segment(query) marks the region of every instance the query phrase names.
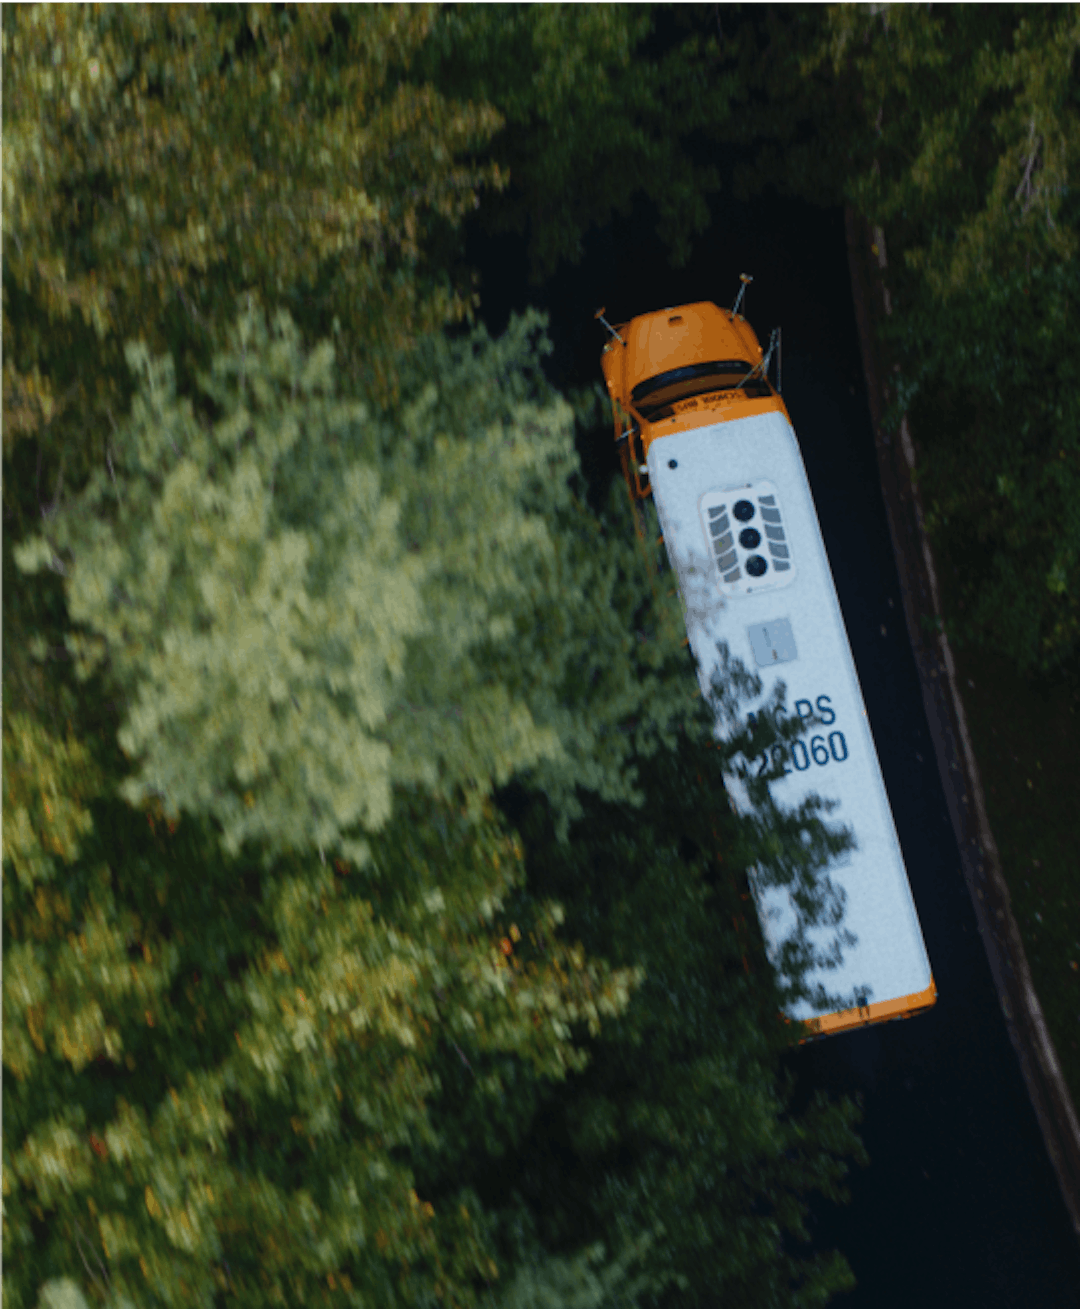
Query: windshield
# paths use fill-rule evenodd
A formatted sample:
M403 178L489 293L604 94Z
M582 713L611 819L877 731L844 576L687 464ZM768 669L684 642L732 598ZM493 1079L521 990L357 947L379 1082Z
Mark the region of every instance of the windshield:
M631 399L634 406L644 419L649 422L668 416L675 404L691 398L736 388L751 370L752 365L744 361L716 361L679 367L644 381L633 389ZM767 381L758 376L743 384L746 394L755 398L771 394Z

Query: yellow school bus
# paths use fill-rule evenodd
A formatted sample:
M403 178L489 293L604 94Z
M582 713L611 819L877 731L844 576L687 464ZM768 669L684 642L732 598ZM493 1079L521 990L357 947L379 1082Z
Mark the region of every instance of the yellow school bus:
M782 678L796 713L811 722L811 734L750 763L762 776L773 762L785 771L770 787L777 802L794 808L810 793L840 802L832 814L853 829L857 847L828 865L828 875L845 896L844 927L856 936L837 969L812 971L807 980L851 999L850 1007L822 1014L802 1000L785 1017L806 1023L812 1038L913 1015L934 1006L937 993L811 492L791 419L778 388L781 383L778 331L765 352L739 308L749 279L746 275L731 311L706 302L670 307L612 325L597 312L610 334L601 359L623 471L634 504L652 498L663 543L677 582L702 694L708 695L722 661L722 644L762 679L762 695L748 706L747 721ZM786 887L766 886L759 869L750 869L749 880L770 961L796 926L795 908ZM745 785L733 774L724 781L736 811L751 812ZM833 929L808 928L808 939L824 951ZM768 376L775 351L777 387Z

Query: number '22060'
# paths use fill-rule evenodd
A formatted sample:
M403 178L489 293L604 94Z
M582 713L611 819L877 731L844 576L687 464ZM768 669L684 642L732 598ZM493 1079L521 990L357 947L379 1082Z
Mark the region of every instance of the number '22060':
M838 728L825 735L820 734L809 737L809 744L800 739L792 742L790 748L778 743L759 756L760 762L757 777L763 776L768 769L770 754L774 765L783 767L784 776L790 775L793 770L787 766L789 757L795 771L807 771L812 762L818 766L825 766L831 762L842 763L848 759L849 753L845 736ZM829 695L819 695L816 699L816 707L824 726L830 726L835 722L836 716ZM814 707L809 700L801 699L795 701L794 707L800 718L805 719L811 716ZM754 722L754 714L749 716L751 727Z

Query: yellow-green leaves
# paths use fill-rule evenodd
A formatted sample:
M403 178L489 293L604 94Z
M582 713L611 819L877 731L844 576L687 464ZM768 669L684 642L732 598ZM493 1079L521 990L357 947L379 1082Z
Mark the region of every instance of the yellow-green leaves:
M69 595L70 615L99 633L114 669L131 687L134 703L119 740L128 755L148 757L148 766L123 792L135 804L156 790L176 806L208 810L222 819L230 849L253 837L332 846L342 826L378 827L388 812L388 749L367 734L386 717L388 685L402 658L399 646L419 625L418 562L401 558L395 526L397 512L370 466L354 465L328 493L323 524L332 547L319 555L325 584L321 595L307 592L310 537L273 521L274 474L302 434L307 443L333 442L362 411L334 405L325 393L331 354L324 349L301 361L294 333L252 338L243 320L238 334L239 356L232 376L219 369L219 384L237 383L236 405L207 439L173 391L173 371L130 352L143 371L143 389L116 457L125 486L112 528L94 516L94 507L110 498L103 478L94 483L82 521L65 536L80 559ZM226 787L257 785L261 804L249 810ZM284 371L295 399L275 407ZM186 761L166 743L190 733ZM348 711L334 701L339 691L352 699ZM288 485L278 487L278 501L288 499Z
M117 739L137 767L120 792L133 805L157 794L173 819L183 810L220 822L227 852L257 845L267 863L288 850L364 858L363 833L378 832L390 816L392 785L419 785L441 801L464 795L474 815L486 794L526 771L544 778L572 816L576 784L632 798L632 781L616 767L632 742L609 742L610 767L598 775L594 754L603 726L640 713L649 723L689 717L691 702L678 679L640 678L628 661L625 615L611 604L622 547L613 541L600 550L596 530L572 504L567 479L574 467L571 408L552 396L541 406L525 386L536 320L518 322L508 343L429 352L401 365L425 383L405 413L375 412L336 396L332 349L303 351L287 315L268 325L257 308L246 308L202 385L215 405L213 420L176 395L173 369L133 346L129 352L143 379L129 419L113 437L113 467L51 521L43 538L64 562L69 611L81 628L68 642L82 673L104 658L130 706ZM22 568L41 567L46 549L33 537L17 557ZM661 642L644 660L669 658L676 646ZM581 683L582 657L591 665L594 695ZM623 605L640 606L630 584Z
M128 945L137 932L133 915L118 910L105 868L75 922L66 895L39 885L32 907L25 904L6 910L19 939L6 952L3 1015L5 1037L4 1064L21 1080L35 1070L39 1056L61 1057L77 1072L101 1055L119 1064L124 1048L119 1026L125 1018L152 1019L177 967L179 952L175 943L156 943L154 949L144 942L143 957L136 962L128 956Z
M85 1228L113 1297L187 1307L232 1292L240 1302L297 1303L340 1288L379 1308L435 1299L473 1309L500 1270L488 1221L423 1185L419 1162L468 1137L451 1112L432 1113L452 1065L481 1106L504 1106L523 1088L585 1067L580 1039L624 1015L643 975L632 959L614 968L565 933L560 905L526 888L523 847L486 801L493 788L517 776L544 787L564 828L578 787L632 800L631 759L692 715L679 636L626 535L608 538L572 497L571 411L543 389L535 317L515 321L505 340L436 341L400 365L416 402L406 412L369 410L336 396L327 350L316 368L287 327L247 311L204 379L204 394L178 399L167 368L147 361L137 405L115 434L112 477L103 474L45 524L89 644L107 663L127 703L121 738L133 759L124 797L163 793L145 814L101 796L94 839L60 894L6 916L5 1032L20 1114L5 1240L30 1241L37 1216L62 1268L71 1232ZM39 1201L31 1169L44 1159L52 1189ZM117 869L101 876L102 850Z
M430 223L457 225L487 187L505 187L505 177L475 157L502 123L490 106L449 100L430 84L412 84L405 75L430 29L434 12L423 6L357 6L336 12L314 5L268 11L260 18L232 9L111 8L62 10L26 4L4 15L4 369L5 453L22 437L37 433L52 461L66 455L68 476L80 483L103 462L102 440L131 395L120 343L141 335L155 355L183 335L185 366L209 352L241 289L293 300L324 333L335 316L347 330L348 368L379 396L395 394L392 355L422 332L461 318L470 307L441 277L418 270Z
M85 1188L89 1183L94 1156L85 1131L85 1112L77 1108L66 1108L31 1133L13 1155L13 1171L20 1184L31 1189L38 1203L45 1206L52 1206L64 1195Z
M71 1278L65 1277L58 1279L51 1279L41 1286L37 1303L37 1309L88 1309L88 1303L78 1286Z
M92 818L84 803L96 793L101 780L84 746L72 737L65 742L54 740L45 729L24 715L16 714L5 720L3 735L4 810L4 861L9 862L23 887L29 889L34 883L53 879L58 858L69 863L78 856L80 839L92 826Z
M140 1058L108 1070L80 1063L61 1110L18 1099L19 1128L5 1139L5 1240L12 1250L31 1233L24 1215L36 1215L55 1243L76 1234L88 1262L117 1295L154 1296L166 1305L212 1304L215 1292L230 1287L242 1300L304 1298L331 1284L361 1287L371 1303L386 1307L438 1283L456 1304L476 1305L475 1278L491 1278L493 1248L482 1227L420 1196L407 1158L420 1144L435 1145L447 1124L430 1119L441 1050L479 1061L488 1051L527 1058L540 1076L556 1077L585 1063L570 1030L624 1011L638 975L586 959L580 947L557 940L558 906L546 905L510 924L498 920L508 895L523 882L523 849L488 806L476 823L456 809L406 794L389 825L372 839L372 859L364 871L295 857L262 879L265 921L234 981L218 953L236 866L199 859L199 842L188 841L180 866L187 879L167 904L183 928L164 943L144 924L138 969L124 945L137 928L130 915L103 921L95 899L82 914L105 939L110 920L124 937L87 965L81 996L119 1024ZM29 998L26 968L5 977L5 1004L37 999L48 1016L68 988L64 944L49 941L50 952ZM211 1006L209 1033L199 1044L185 1046L183 990ZM18 1087L57 1086L54 1063L40 1060ZM217 915L193 913L206 883L214 887ZM142 1005L157 1010L151 1040L139 1042ZM216 974L203 991L191 974L193 958ZM488 1094L502 1094L499 1074L481 1072ZM18 1023L5 1013L5 1058ZM143 890L129 862L130 896ZM187 985L174 965L180 948Z

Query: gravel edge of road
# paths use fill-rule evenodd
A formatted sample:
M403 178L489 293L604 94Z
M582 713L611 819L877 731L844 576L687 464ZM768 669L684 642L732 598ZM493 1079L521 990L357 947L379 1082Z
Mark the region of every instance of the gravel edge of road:
M921 616L941 617L933 557L924 528L921 502L910 477L915 456L905 414L897 442L883 432L882 419L887 403L887 363L874 332L874 322L890 311L882 274L887 265L884 234L845 205L847 256L864 372L868 391L881 484L900 582L909 637L916 661L925 708L951 819L961 854L962 866L1007 1027L1074 1230L1080 1239L1080 1126L1037 997L986 811L983 787L969 737L951 649L943 631L935 638L922 631Z

